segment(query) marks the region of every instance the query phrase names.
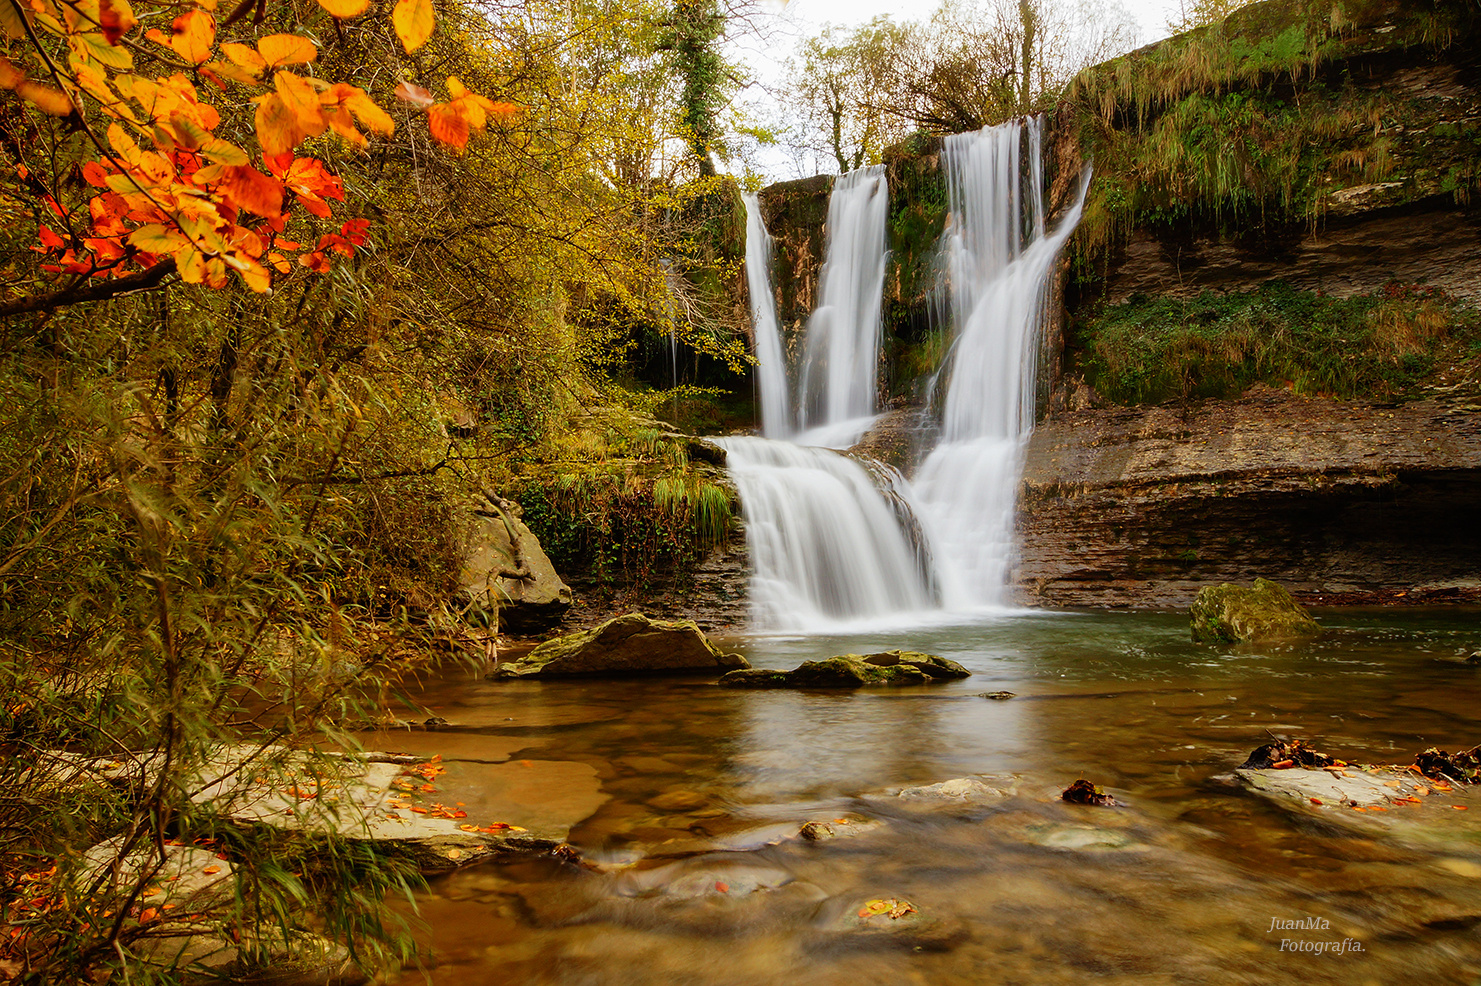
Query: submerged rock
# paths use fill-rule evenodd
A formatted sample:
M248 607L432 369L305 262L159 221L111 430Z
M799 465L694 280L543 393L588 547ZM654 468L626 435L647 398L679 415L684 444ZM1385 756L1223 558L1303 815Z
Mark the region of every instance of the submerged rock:
M921 802L957 802L979 804L1000 801L1013 795L1016 791L1016 779L1006 778L1007 783L1000 787L987 783L979 777L963 777L949 780L930 785L906 788L899 791L897 797L906 801Z
M647 672L691 672L749 668L749 663L739 655L723 653L711 643L694 621L658 621L637 613L630 613L608 621L594 628L554 639L541 644L519 659L496 667L487 677L501 678L616 675Z
M849 688L927 684L936 681L969 676L971 672L955 662L932 655L903 651L891 651L867 656L847 654L813 662L805 662L793 671L750 669L730 672L721 677L719 684L724 687L749 688Z
M1201 589L1190 609L1192 636L1195 641L1207 643L1299 639L1317 636L1322 631L1306 609L1294 600L1284 588L1266 579L1257 578L1251 588L1227 583Z

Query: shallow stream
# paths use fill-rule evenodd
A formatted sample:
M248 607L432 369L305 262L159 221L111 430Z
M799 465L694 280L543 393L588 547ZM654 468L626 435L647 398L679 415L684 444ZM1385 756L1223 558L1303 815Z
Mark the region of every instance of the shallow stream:
M1481 977L1481 797L1458 791L1449 803L1362 817L1268 801L1239 787L1230 771L1276 731L1353 762L1408 763L1418 749L1470 747L1481 741L1475 710L1480 668L1463 660L1481 647L1481 612L1319 613L1330 632L1319 642L1297 646L1212 648L1190 644L1183 614L1036 614L889 635L724 640L760 667L791 667L808 658L902 647L952 657L976 673L962 682L929 687L840 693L719 690L710 679L656 678L633 681L487 682L456 670L430 680L415 698L457 727L447 732L376 735L367 744L443 755L451 769L498 771L502 800L563 817L591 868L553 860L476 866L436 879L418 902L433 984L480 984L1241 983L1477 983ZM977 802L913 802L892 792L975 774L1011 795ZM1057 793L1083 776L1125 802L1115 809L1064 805ZM804 822L829 821L837 837L816 842L796 837ZM909 902L914 912L864 917L870 901ZM1336 953L1292 950L1325 941L1347 943ZM407 971L397 986L423 982L423 971ZM1272 921L1313 925L1272 931Z

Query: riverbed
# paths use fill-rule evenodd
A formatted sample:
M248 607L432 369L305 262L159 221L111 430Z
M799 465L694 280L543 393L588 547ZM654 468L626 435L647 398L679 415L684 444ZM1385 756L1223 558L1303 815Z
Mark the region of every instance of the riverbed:
M708 678L491 683L454 668L428 679L412 696L454 729L367 739L515 777L529 812L545 803L564 816L585 865L554 859L472 867L435 879L418 901L419 938L430 951L425 970L407 970L397 984L497 984L1220 983L1477 983L1481 969L1481 798L1457 790L1429 829L1268 799L1245 791L1231 774L1249 752L1280 733L1356 763L1405 763L1429 745L1452 750L1481 742L1474 704L1481 668L1464 660L1481 647L1481 612L1319 612L1328 633L1316 643L1270 647L1192 645L1184 614L1012 614L961 625L832 637L753 637L722 641L763 668L834 654L904 647L948 656L975 672L968 680L929 687L837 693L721 690ZM960 802L896 797L897 790L971 776L1003 794ZM1082 776L1123 802L1118 809L1065 805L1057 794ZM825 822L835 836L814 841L797 836L806 822Z

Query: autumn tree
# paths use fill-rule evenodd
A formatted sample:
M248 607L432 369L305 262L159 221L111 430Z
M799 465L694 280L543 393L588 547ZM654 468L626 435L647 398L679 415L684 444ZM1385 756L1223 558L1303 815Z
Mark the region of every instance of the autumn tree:
M884 98L897 84L895 60L909 32L883 15L853 29L828 24L819 35L805 41L799 53L787 66L790 100L799 108L815 142L814 150L834 160L840 174L877 161L884 146L905 135L898 118L885 109Z
M835 126L827 93L848 93L848 99L833 99L831 105L839 110L838 133L902 134L915 130L938 134L967 131L1040 109L1054 101L1078 70L1128 50L1135 43L1134 21L1122 6L1079 0L944 0L925 23L892 24L882 21L848 31L832 27L804 46L804 60L794 63L792 101L808 119L814 141L827 146Z
M242 975L306 947L294 924L313 919L368 967L404 956L408 941L388 919L382 902L413 879L390 858L351 840L250 831L193 795L193 779L228 742L263 751L354 743L342 730L376 716L380 686L463 641L453 516L470 490L509 483L522 464L558 454L562 415L615 397L602 363L638 326L721 342L671 304L668 271L690 248L681 214L695 166L671 147L680 134L676 75L657 41L664 9L596 0L462 6L419 0L383 6L273 2L222 7L28 0L10 30L0 115L0 689L5 758L0 763L0 906L26 930L0 942L0 957L33 983L175 975L148 963L153 943L185 929L241 940ZM124 865L174 842L199 840L235 867L238 893L196 915L149 909L150 868ZM25 775L59 749L116 766L120 783L101 790L29 783ZM93 849L134 876L115 885L89 878L83 851ZM345 768L337 757L312 757L328 779Z

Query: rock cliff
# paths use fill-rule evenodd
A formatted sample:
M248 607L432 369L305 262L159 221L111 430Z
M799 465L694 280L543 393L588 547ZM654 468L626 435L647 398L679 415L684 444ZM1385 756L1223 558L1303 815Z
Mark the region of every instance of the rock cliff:
M1481 406L1457 400L1388 405L1303 397L1264 389L1235 401L1211 401L1192 405L1082 410L1041 424L1029 444L1020 510L1021 559L1018 582L1023 601L1050 606L1185 606L1204 585L1262 575L1283 584L1309 604L1481 601L1481 517L1475 509L1481 474Z

